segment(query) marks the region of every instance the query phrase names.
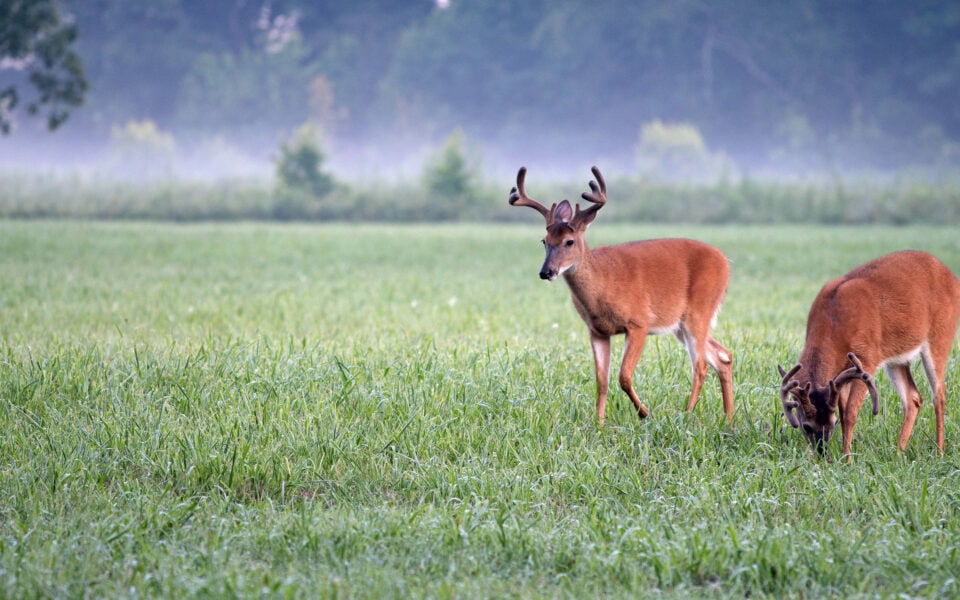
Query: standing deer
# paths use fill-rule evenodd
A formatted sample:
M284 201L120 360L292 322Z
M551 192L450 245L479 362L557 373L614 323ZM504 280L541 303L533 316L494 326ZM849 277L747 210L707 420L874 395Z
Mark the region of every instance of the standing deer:
M593 205L581 211L578 203L574 210L566 199L548 209L525 193L526 167L519 168L516 186L510 192L509 203L514 206L528 206L539 212L546 219L545 258L539 278L552 281L562 274L569 288L574 306L588 327L595 365L597 392L596 409L600 425L604 422L611 355L611 335L625 334L625 342L618 383L631 400L641 419L649 415L632 386L633 374L642 352L647 335L673 333L686 347L693 365L692 389L685 411L693 411L709 366L716 370L720 380L724 411L728 420L733 418L732 354L709 335L727 288L729 269L728 261L721 251L703 243L686 239L647 240L590 249L584 239L584 233L606 202L606 184L598 168L594 166L592 172L596 180L589 182L590 191L581 196Z
M932 390L936 420L936 442L941 453L944 447L945 373L960 314L960 282L944 264L930 254L917 251L900 251L880 257L826 283L813 302L808 318L805 345L798 364L787 373L778 365L781 378L780 397L784 415L794 428L801 427L805 436L821 455L836 423L838 410L842 429L843 455L850 455L854 427L867 390L872 395L874 416L878 413L879 397L873 378L876 369L883 366L902 402L904 419L899 438L899 448L906 449L922 400L910 372L910 363L919 356Z

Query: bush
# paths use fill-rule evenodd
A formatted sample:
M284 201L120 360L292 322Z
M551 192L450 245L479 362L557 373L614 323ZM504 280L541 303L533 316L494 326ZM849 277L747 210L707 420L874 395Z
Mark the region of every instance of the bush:
M479 159L468 157L465 147L465 137L461 129L457 129L447 139L442 149L426 165L423 176L423 180L427 195L427 202L425 218L432 220L437 219L448 219L460 217L478 202Z
M275 216L280 219L307 218L315 216L319 210L321 201L334 190L334 182L332 177L322 171L323 164L326 158L320 147L315 128L309 123L298 128L291 140L281 144L280 155L276 161L276 173L278 181L278 187L276 195Z
M727 161L722 155L710 153L699 131L695 126L685 123L664 123L659 120L655 120L642 126L636 151L638 167L643 176L658 178L674 178L702 180L715 178L727 165Z

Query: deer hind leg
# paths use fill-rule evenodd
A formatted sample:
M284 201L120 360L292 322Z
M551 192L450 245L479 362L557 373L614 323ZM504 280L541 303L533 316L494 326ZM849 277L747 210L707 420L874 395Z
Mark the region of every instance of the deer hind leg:
M946 358L949 354L953 339L949 339L945 349L939 354L944 358L939 361L935 360L929 351L923 350L921 354L926 375L930 385L933 399L936 421L936 441L940 454L944 449L944 422L946 395L945 376Z
M732 420L734 412L733 371L733 358L732 353L713 338L708 335L707 346L707 361L716 372L720 381L724 412L728 421Z
M904 414L904 419L898 441L898 445L901 450L905 450L911 436L919 410L922 404L922 398L917 389L908 364L887 365L886 372L896 391L901 400Z
M728 421L732 420L734 412L733 378L733 360L732 353L707 333L700 337L695 337L687 327L681 325L676 334L678 339L684 344L690 357L693 368L693 377L691 393L686 409L688 413L692 411L697 403L709 366L717 372L720 381L724 412ZM706 343L700 344L699 339L705 339Z
M591 335L591 345L594 357L596 378L597 394L596 407L599 424L603 426L605 418L605 409L608 393L609 377L610 355L611 342L609 337Z
M692 411L697 403L709 367L707 345L704 340L708 337L705 333L700 336L693 334L687 324L681 323L675 333L676 337L686 348L693 367L691 391L685 411L688 413Z
M627 393L634 405L640 418L646 418L649 412L647 408L641 402L633 386L633 375L643 350L647 333L646 329L635 329L627 332L625 336L624 351L619 377L620 387Z

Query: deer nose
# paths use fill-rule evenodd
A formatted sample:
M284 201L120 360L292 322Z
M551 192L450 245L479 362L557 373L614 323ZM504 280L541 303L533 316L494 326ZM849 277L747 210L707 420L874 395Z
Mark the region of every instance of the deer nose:
M544 268L540 271L539 275L542 280L553 280L556 276L556 272L551 269Z

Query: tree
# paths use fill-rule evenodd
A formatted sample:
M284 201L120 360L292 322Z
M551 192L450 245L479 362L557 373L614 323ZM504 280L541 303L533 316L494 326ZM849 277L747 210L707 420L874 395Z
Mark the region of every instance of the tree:
M331 194L336 186L332 177L322 170L326 157L318 141L318 134L313 124L308 122L297 129L289 142L282 142L280 149L280 155L276 160L276 173L278 185L273 211L275 217L282 219L309 218L317 216L322 200Z
M0 70L11 70L24 74L38 95L26 104L26 112L32 116L45 111L47 126L52 132L68 118L70 110L81 105L88 87L80 57L72 48L77 36L77 28L73 23L62 19L56 0L0 0ZM19 104L21 95L16 83L0 88L0 131L8 135L13 124L13 113Z
M454 218L459 216L475 202L478 194L476 184L479 160L475 153L469 157L465 136L461 128L457 128L450 134L441 150L427 162L423 175L423 179L428 196L429 210L433 218Z
M312 124L308 123L297 129L291 141L282 143L280 149L281 154L276 163L277 176L282 185L306 192L317 198L326 197L333 189L333 179L321 169L326 158L317 140L317 133Z

